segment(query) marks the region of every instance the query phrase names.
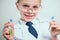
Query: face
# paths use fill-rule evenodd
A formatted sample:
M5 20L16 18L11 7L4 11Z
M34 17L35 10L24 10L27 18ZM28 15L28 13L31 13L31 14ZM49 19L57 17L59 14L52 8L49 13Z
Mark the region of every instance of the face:
M31 21L37 16L38 10L40 6L41 1L39 0L20 0L20 2L18 3L16 3L16 5L20 13L21 17L22 20L27 21L25 22Z

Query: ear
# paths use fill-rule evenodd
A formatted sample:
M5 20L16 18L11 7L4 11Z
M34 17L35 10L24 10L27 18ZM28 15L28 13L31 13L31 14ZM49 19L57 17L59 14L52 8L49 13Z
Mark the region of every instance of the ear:
M19 11L19 6L17 2L16 5L16 6Z

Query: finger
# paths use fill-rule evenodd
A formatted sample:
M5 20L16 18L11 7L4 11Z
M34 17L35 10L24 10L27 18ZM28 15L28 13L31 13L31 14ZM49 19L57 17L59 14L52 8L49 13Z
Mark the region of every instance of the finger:
M3 31L9 31L9 29L8 28L4 28Z
M50 24L51 25L55 25L58 24L54 21L55 22L51 21Z
M58 25L50 25L51 28L58 28Z
M9 24L11 22L7 22L3 25Z
M10 35L4 35L4 37L8 40L10 39Z
M60 28L55 28L58 30L60 30Z
M52 31L56 31L56 28L58 28L58 25L51 25L51 29Z
M12 25L11 24L7 24L3 26L5 27L3 28L9 28L7 27Z
M3 36L6 38L8 35L9 37L9 33L10 32L7 31L3 32Z
M60 30L60 27L57 27L56 30Z
M13 38L13 35L10 35L8 31L5 31L3 36L7 39L9 40Z
M9 35L9 31L2 32L5 34L3 35Z

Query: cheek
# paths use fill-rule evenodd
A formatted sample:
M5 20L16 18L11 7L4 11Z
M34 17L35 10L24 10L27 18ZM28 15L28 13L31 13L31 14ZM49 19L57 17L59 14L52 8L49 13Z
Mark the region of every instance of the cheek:
M22 14L23 13L27 11L23 8L19 8L21 9L19 10Z
M37 15L37 14L36 12L34 15L34 19Z
M19 10L21 15L23 16L23 15L27 10L21 7Z
M36 9L35 11L33 11L35 16L37 16L38 12Z

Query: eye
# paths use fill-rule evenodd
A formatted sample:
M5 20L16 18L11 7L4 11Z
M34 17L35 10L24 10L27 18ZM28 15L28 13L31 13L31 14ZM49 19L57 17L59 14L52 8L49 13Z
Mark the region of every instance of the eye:
M23 7L29 7L29 5L23 5Z
M38 6L33 6L33 8L38 8Z

